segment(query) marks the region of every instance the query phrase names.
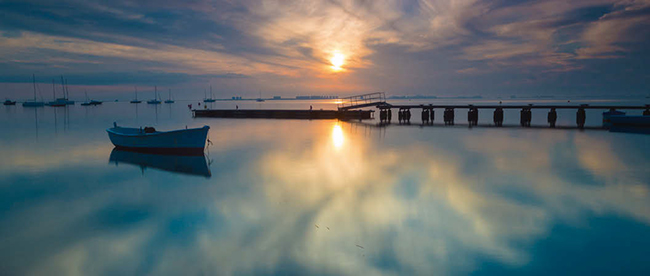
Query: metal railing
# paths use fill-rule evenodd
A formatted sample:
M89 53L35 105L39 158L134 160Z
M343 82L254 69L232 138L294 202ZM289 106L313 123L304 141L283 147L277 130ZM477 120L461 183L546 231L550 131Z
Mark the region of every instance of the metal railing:
M341 103L337 104L339 109L353 109L351 108L370 106L377 104L382 104L386 102L385 92L374 92L376 93L371 93L341 98Z

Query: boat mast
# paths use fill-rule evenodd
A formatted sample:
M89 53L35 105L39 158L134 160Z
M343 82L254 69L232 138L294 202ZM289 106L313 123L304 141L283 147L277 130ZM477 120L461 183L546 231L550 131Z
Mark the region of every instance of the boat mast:
M64 97L66 100L69 99L69 93L67 79L65 79L65 92Z
M210 96L211 94L210 99L213 99L212 88L210 84Z
M169 89L169 100L171 100L171 89Z
M155 99L153 100L157 100L157 86L155 86Z
M53 78L52 82L53 88L53 100L56 101L55 86L55 81Z
M35 78L35 74L33 74L33 81L34 97L34 101L36 101L36 91Z
M64 99L65 97L65 86L63 77L61 74L61 82L62 88L64 92Z

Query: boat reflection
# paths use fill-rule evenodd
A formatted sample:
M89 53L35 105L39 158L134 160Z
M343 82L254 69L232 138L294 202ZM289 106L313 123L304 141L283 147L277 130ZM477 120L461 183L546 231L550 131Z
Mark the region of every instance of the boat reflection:
M211 172L205 157L203 154L197 155L181 155L167 154L147 153L114 148L111 153L109 160L109 162L117 164L122 163L140 166L143 172L148 167L170 172L183 174L203 176L207 178L211 178Z

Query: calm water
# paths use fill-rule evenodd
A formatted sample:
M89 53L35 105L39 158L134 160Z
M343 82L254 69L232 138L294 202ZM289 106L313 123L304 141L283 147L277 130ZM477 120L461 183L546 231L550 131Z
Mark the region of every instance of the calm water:
M108 103L95 107L44 108L0 107L0 270L2 275L158 275L235 274L431 275L460 274L496 275L511 274L649 274L650 261L650 135L611 133L600 130L441 127L395 126L381 129L368 124L327 121L192 119L184 101L171 105ZM211 145L203 158L156 156L114 151L104 130L115 122L127 126L153 125L162 130L209 125ZM214 107L308 108L310 102L216 103ZM574 125L574 110L559 114L558 124ZM588 112L588 125L600 124L600 111ZM533 112L533 124L544 124L546 111ZM506 112L506 123L518 123L518 111ZM479 123L488 123L492 115L482 111ZM457 111L457 121L466 125L465 111ZM333 103L319 102L313 108L332 108Z

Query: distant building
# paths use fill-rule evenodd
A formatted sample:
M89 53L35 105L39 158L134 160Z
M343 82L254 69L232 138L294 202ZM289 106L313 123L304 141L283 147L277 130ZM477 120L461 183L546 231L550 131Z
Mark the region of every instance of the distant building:
M242 97L240 96L234 96L233 95L232 100L242 100Z
M280 100L281 98L281 96L273 96L273 100Z
M296 99L300 100L313 99L338 99L339 97L340 96L328 95L310 95L308 96L296 96Z

